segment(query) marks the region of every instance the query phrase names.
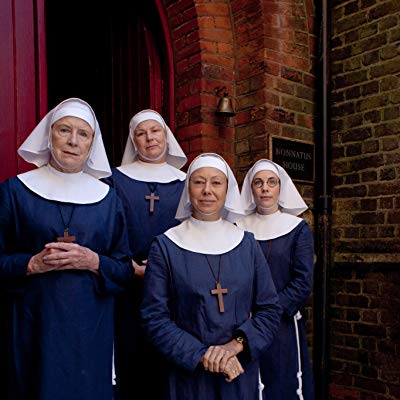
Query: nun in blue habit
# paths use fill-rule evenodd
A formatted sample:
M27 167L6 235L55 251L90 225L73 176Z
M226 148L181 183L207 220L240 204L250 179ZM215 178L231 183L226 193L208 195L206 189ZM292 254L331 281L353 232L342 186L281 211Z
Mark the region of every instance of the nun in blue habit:
M8 179L0 185L0 255L1 331L2 362L6 377L6 393L2 390L1 398L11 400L112 400L112 367L114 294L123 290L133 275L123 207L114 189L98 180L111 174L98 123L91 106L76 97L62 102L48 113L32 132L18 150L21 157L39 168Z
M144 282L143 302L141 308L143 324L149 339L169 363L165 372L167 383L161 399L178 400L202 399L213 400L259 400L259 390L258 359L274 339L278 328L281 312L276 292L267 263L253 234L245 232L232 223L242 212L239 190L233 173L222 157L213 153L205 153L194 159L189 168L176 216L182 223L155 238L151 246Z
M252 166L245 177L241 194L245 211L248 215L238 220L237 225L247 231L252 232L260 244L269 265L283 311L279 331L272 344L260 360L260 372L263 388L263 398L269 400L314 400L314 391L312 370L309 358L306 336L306 326L304 316L304 308L313 288L314 253L312 233L306 221L297 216L308 208L286 171L279 165L267 159L261 159Z
M129 133L121 165L112 170L112 176L103 180L115 188L122 201L125 210L130 247L133 257L132 263L135 270L135 277L126 291L116 297L115 330L115 366L117 391L121 400L130 400L136 396L138 391L147 393L150 398L159 398L163 373L163 363L159 356L147 342L140 325L140 314L139 309L142 296L143 278L151 242L154 237L179 224L175 215L183 188L186 174L180 170L188 160L171 131L160 114L152 109L145 109L133 116L129 125ZM149 374L160 383L149 387L147 382Z

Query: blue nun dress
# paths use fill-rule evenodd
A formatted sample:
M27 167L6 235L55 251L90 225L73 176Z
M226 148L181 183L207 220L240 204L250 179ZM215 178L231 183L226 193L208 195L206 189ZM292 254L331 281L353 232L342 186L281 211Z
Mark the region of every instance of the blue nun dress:
M28 189L16 176L0 184L0 259L1 325L1 354L6 356L0 363L6 363L6 392L0 398L11 400L112 400L112 366L114 294L122 291L131 278L132 272L124 214L122 205L114 190L110 189L103 199L93 204L72 204L47 200ZM46 243L55 242L57 237L61 237L65 228L63 219L69 222L69 234L76 236L76 243L89 248L99 254L99 275L83 270L54 271L26 276L26 270L30 258L41 251Z
M269 348L261 358L260 363L261 380L264 385L263 395L265 400L314 400L313 377L308 352L304 308L312 290L314 265L313 260L314 253L312 233L307 223L303 220L287 213L278 212L270 215L250 214L237 222L240 227L254 233L269 265L283 311L278 334Z
M217 296L211 294L210 290L215 289L215 279L206 260L206 255L181 248L165 235L160 235L152 242L145 279L143 301L141 311L146 332L154 346L161 352L168 361L168 366L165 371L167 386L161 399L176 400L259 400L257 360L272 341L277 331L281 313L275 288L265 259L257 242L252 234L245 232L243 238L237 246L222 255L208 255L211 266L215 272L221 259L220 278L221 286L229 291L223 295L224 313L220 312ZM248 358L242 352L238 356L245 372L230 383L226 381L222 373L212 373L204 370L200 361L209 346L227 343L231 340L238 329L247 337L249 349Z

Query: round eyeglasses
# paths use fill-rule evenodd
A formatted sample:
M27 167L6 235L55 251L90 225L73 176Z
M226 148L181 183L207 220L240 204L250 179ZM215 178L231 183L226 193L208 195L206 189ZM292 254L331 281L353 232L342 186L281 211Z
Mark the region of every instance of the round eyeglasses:
M279 183L279 179L274 177L270 177L265 181L262 179L258 178L253 180L253 186L257 188L262 188L266 182L267 186L272 188L277 186Z

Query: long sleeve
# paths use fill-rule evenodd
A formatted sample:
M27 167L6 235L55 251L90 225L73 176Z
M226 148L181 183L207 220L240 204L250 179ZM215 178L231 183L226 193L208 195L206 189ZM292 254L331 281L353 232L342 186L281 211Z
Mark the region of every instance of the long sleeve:
M124 210L121 201L117 195L115 195L115 212L108 229L112 232L109 249L107 249L107 255L99 254L99 271L102 278L104 291L108 293L114 293L122 291L126 287L128 282L133 278L133 268L131 265L131 259Z
M279 293L280 302L286 313L292 316L305 304L312 290L314 265L314 253L312 233L308 225L304 222L300 227L294 239L290 255L291 261L291 279L288 283Z
M28 263L32 255L32 254L21 252L15 252L13 249L13 238L15 238L15 225L13 219L12 208L10 198L9 180L0 185L0 278L16 278L25 276Z
M194 370L208 347L195 337L186 331L177 326L173 320L174 310L174 298L172 284L169 270L168 263L163 254L159 243L156 239L151 246L144 282L143 299L141 309L141 313L144 326L147 336L156 348L168 359L177 365L189 370Z
M254 290L253 296L252 315L241 325L237 329L243 331L247 337L250 354L252 359L258 359L262 353L272 342L278 330L280 322L280 318L282 310L279 304L279 299L272 278L270 270L261 249L258 245L254 238L253 255L254 253L253 261L255 265L255 270L253 290Z

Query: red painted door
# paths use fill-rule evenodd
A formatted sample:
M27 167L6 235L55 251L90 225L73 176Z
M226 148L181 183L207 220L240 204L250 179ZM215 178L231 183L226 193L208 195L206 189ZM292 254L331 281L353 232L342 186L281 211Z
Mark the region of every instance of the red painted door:
M30 164L25 163L17 154L17 149L36 124L45 113L47 108L44 21L44 0L31 1L21 0L1 0L0 5L0 124L0 182L9 177L32 168Z

